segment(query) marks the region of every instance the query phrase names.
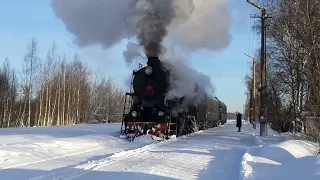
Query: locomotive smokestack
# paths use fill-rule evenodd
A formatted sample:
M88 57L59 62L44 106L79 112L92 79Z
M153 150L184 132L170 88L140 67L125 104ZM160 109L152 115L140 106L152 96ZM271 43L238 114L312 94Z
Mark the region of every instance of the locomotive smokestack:
M153 61L159 61L159 58L157 57L148 57L148 62Z
M147 61L148 66L155 67L159 67L160 66L160 62L159 57L155 57L157 56L153 57L148 57L148 63Z

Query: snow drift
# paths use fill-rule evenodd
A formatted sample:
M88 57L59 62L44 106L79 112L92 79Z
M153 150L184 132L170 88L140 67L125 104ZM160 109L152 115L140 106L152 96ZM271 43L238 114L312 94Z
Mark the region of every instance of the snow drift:
M259 125L256 130L253 130L254 136L256 133L256 137L257 141L260 146L249 148L243 157L241 163L242 167L240 179L252 180L259 179L268 179L281 180L283 179L298 180L302 179L315 180L320 178L320 157L316 155L316 154L319 149L318 145L316 143L300 140L291 140L275 143L277 141L281 140L279 133L276 132L269 128L268 129L269 135L265 137L258 136L257 132L259 129Z

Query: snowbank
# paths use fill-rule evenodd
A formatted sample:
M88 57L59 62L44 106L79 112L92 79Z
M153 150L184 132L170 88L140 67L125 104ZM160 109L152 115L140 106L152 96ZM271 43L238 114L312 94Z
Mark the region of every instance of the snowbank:
M99 155L108 156L124 150L134 149L155 142L150 138L137 138L135 143L129 143L125 140L119 138L121 124L95 124L93 125L81 125L52 127L16 128L0 129L0 169L20 168L25 167L31 167L36 164L43 163L43 164L55 161L60 161L60 163L56 163L56 168L74 164L82 160L93 160L99 156ZM63 161L68 164L61 163L63 159L73 159L69 161Z
M268 136L264 137L259 137L259 126L254 130L253 128L253 133L260 145L256 147L248 148L242 159L242 164L241 175L240 179L247 179L268 180L270 179L275 180L279 180L288 179L293 180L308 179L306 180L320 179L320 156L315 155L319 149L317 144L311 142L299 140L289 140L281 142L283 139L280 138L281 135L274 131L272 131L269 127L268 132ZM278 143L274 142L278 141Z

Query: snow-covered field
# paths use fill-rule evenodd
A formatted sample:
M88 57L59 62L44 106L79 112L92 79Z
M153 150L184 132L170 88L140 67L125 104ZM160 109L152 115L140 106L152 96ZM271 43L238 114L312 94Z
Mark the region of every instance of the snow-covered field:
M281 142L278 133L269 130L269 137L259 137L259 127L255 130L248 124L244 122L242 132L236 132L235 121L229 121L226 125L164 142L155 142L147 137L137 138L134 143L119 138L120 124L103 124L56 127L30 128L0 129L0 177L5 180L22 179L44 180L57 179L75 179L79 180L98 179L207 179L225 180L254 179L260 180L265 179L281 180L286 179L320 179L320 158L315 155L316 149L315 144L294 140Z

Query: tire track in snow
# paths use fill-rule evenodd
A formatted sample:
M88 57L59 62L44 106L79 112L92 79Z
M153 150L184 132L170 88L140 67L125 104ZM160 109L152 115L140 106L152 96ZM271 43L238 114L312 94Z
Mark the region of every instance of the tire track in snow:
M170 143L177 140L178 138L174 139L168 140L161 142L159 142L143 146L142 147L130 150L126 150L115 153L111 156L94 161L70 167L60 170L44 175L37 176L29 179L30 180L52 179L66 180L70 180L78 177L90 172L91 171L96 170L107 165L113 164L132 157L137 156L144 153L152 150L157 147L161 145Z

